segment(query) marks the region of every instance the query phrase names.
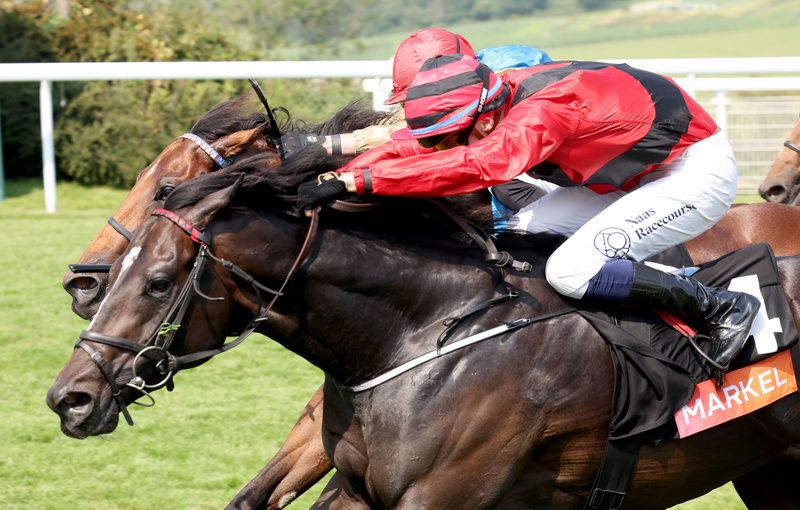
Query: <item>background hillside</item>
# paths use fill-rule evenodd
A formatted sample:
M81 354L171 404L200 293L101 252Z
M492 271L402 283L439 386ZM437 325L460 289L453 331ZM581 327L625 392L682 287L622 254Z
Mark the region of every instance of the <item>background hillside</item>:
M717 1L694 1L629 2L607 10L562 12L552 9L529 16L479 22L457 22L440 25L466 37L476 49L514 43L534 46L546 50L555 58L598 59L629 58L734 57L778 56L797 55L799 42L797 28L800 21L800 2L768 0L721 0ZM348 59L380 59L391 58L396 47L413 29L391 31L341 43L340 53ZM301 57L307 49L296 47L282 52L281 57Z

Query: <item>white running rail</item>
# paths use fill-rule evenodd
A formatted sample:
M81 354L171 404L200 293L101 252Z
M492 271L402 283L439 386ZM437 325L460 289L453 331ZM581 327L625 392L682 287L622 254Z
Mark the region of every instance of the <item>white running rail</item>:
M372 94L374 108L380 109L391 88L391 59L376 61L285 61L171 62L49 63L30 63L0 64L0 82L39 82L44 189L46 210L51 213L56 211L55 177L55 160L53 142L52 82L65 81L173 79L179 80L263 78L362 78L364 90ZM737 91L781 91L800 96L800 57L767 57L763 58L617 59L606 61L621 63L671 76L693 95L702 92L715 92L714 115L721 126L726 126L727 93Z

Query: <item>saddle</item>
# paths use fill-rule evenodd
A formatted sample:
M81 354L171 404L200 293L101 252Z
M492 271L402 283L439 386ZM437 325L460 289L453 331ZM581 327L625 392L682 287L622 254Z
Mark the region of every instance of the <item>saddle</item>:
M713 369L686 339L684 329L680 331L660 318L655 311L625 310L606 310L581 308L576 310L594 326L608 344L615 368L615 387L607 446L586 508L618 508L622 503L629 479L635 468L639 448L643 444L656 444L688 435L723 422L716 419L687 428L680 418L708 417L716 411L717 418L729 413L731 418L741 414L729 412L732 405L758 393L757 389L727 380L721 389L714 388ZM691 276L707 285L748 292L759 297L763 305L746 345L733 361L729 375L744 367L761 362L791 348L787 362L793 381L800 377L800 352L797 347L798 335L787 300L779 281L777 267L771 248L764 243L742 249L700 266ZM659 257L662 263L671 263L674 254ZM775 377L774 387L784 380L770 372L769 377ZM782 391L789 391L797 386L786 383ZM704 384L707 397L698 397ZM710 342L698 342L700 349Z

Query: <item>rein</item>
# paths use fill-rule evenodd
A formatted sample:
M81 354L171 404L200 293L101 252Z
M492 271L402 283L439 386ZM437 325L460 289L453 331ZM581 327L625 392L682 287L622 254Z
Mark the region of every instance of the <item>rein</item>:
M800 146L787 139L783 143L784 147L786 147L799 154L800 154Z
M151 215L165 218L185 232L199 247L191 272L162 323L150 336L144 345L128 339L88 330L82 331L75 346L84 350L96 364L112 390L112 395L127 423L132 426L133 422L121 392L127 386L150 399L150 404L134 403L149 407L156 404L150 392L165 386L171 391L173 387L173 378L176 373L190 365L206 360L240 345L267 318L278 297L283 295L284 290L289 281L308 256L318 229L319 219L319 207L312 211L309 229L300 251L278 290L263 285L251 275L228 260L215 256L211 250L209 237L173 212L165 209L155 209ZM225 298L208 296L199 289L199 280L209 257L254 287L262 310L233 341L224 343L221 347L180 356L173 355L169 350L181 326L194 294L212 302ZM131 376L119 379L114 378L109 364L100 353L88 346L87 342L98 343L132 353L134 359L131 365ZM150 362L154 372L161 378L158 382L149 384L137 372L137 364L140 358ZM261 292L272 294L270 302L264 308Z

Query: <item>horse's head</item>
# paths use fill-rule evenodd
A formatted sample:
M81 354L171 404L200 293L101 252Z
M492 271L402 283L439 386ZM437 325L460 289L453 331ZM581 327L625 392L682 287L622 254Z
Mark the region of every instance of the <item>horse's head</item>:
M800 122L798 122L788 139L784 142L784 146L778 154L772 165L768 174L759 187L759 193L766 201L796 205L800 202Z
M321 147L287 157L278 171L270 167L274 154L260 154L241 160L220 171L207 173L177 187L162 204L171 213L164 213L151 202L141 204L139 228L110 270L107 294L87 330L83 332L70 359L48 392L47 403L60 417L64 434L80 438L114 431L121 411L129 421L127 405L157 388L171 385L174 371L196 365L219 352L226 336L255 326L254 318L268 317L266 333L287 337L297 330L296 312L303 300L293 289L291 298L276 299L312 245L308 219L294 211L298 185L322 173L337 169L347 161L342 156L330 156ZM236 189L237 207L225 208ZM338 129L353 129L360 126L343 124ZM353 109L340 111L349 118ZM332 258L339 262L344 259L338 254ZM271 214L258 211L270 208Z
M171 387L173 374L181 369L199 364L219 352L226 336L242 329L258 309L257 303L250 309L238 307L231 294L241 282L210 253L210 238L199 231L206 228L210 219L228 200L236 185L234 184L206 195L190 208L172 212L156 209L137 231L124 253L113 265L110 273L108 293L88 328L82 332L70 359L47 394L47 404L60 416L62 432L72 437L79 438L111 432L116 428L120 411L132 425L127 405L142 397L152 400L148 393L164 386ZM223 234L220 238L220 253L234 251L232 247L226 248Z
M272 154L272 158L262 160L265 165L277 166L281 161L276 151L265 136L266 118L263 114L242 115L238 112L242 99L238 98L218 105L197 122L191 133L178 138L167 146L138 176L136 182L106 227L102 229L81 256L76 266L111 263L118 258L128 245L130 233L136 230L154 208L177 186L199 175L214 171L234 158L240 159L252 155L262 153ZM84 318L91 318L96 312L105 294L108 282L108 274L103 272L76 272L71 268L63 277L63 287L73 298L72 307L75 313Z

